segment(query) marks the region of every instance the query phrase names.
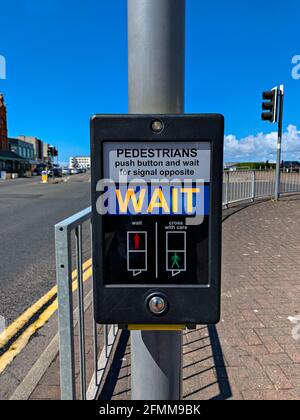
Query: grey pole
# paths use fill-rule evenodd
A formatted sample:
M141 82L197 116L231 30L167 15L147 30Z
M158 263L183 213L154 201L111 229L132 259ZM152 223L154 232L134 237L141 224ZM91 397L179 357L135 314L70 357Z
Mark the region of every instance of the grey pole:
M280 169L281 161L281 152L282 138L282 134L283 128L282 130L283 122L283 117L284 95L284 87L285 86L281 85L279 91L279 111L278 130L277 151L276 167L275 184L275 200L278 201L280 197L280 177L281 173Z
M184 113L184 84L185 62L185 0L128 0L128 24L129 70L129 113Z
M129 91L129 112L137 114L175 114L184 112L185 44L185 0L128 0L128 27ZM132 400L180 400L182 384L182 332L176 331L132 331L131 336L131 380Z

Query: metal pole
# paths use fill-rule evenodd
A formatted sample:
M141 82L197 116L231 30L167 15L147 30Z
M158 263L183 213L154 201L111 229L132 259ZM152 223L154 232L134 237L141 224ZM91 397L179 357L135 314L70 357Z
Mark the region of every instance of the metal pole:
M58 290L58 310L59 332L60 368L60 378L61 400L75 400L76 396L75 377L74 342L73 319L73 305L72 282L72 270L70 233L67 226L58 224L55 228L56 260L56 274Z
M278 130L277 151L276 169L275 188L275 200L278 201L280 196L280 177L281 173L280 169L281 161L281 152L282 136L283 116L284 94L284 87L285 86L281 85L279 91L279 111Z
M230 207L229 206L229 196L230 180L230 175L229 170L226 174L226 208Z
M184 113L184 84L185 62L185 0L128 0L128 32L129 54L129 112L146 114L157 113Z
M78 297L79 319L79 344L80 366L80 373L81 395L81 400L86 400L86 366L85 343L85 330L84 307L84 288L83 284L82 259L82 225L80 225L75 229L76 247L77 276L78 290Z
M129 95L129 112L137 114L184 113L185 40L185 0L128 0L128 23ZM182 332L172 331L132 331L131 336L132 355L131 387L133 400L181 400L182 376Z
M255 200L256 188L255 190L256 184L256 176L255 169L252 173L252 199L253 203Z

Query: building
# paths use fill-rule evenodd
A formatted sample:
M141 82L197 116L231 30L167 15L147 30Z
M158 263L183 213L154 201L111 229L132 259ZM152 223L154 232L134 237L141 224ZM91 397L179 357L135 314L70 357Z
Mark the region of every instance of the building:
M223 169L226 171L236 171L237 169L236 164L237 166L237 163L227 162L229 163L224 163Z
M33 160L35 159L35 153L33 144L14 138L9 138L9 147L10 151L20 156L21 157L32 161Z
M48 151L49 145L48 143L43 142L43 158L44 162L50 162L51 159L50 158L48 155Z
M6 106L5 106L3 94L0 94L0 151L9 151L8 141L7 130L7 117Z
M8 138L7 119L7 112L3 95L0 93L0 171L5 172L8 174L30 175L33 170L40 164L44 163L44 155L43 142L35 137L21 135L16 138Z
M7 125L7 113L3 95L0 93L0 165L1 179L5 172L5 177L10 177L14 174L22 175L26 173L30 167L28 160L24 158L20 155L11 151L9 147L9 143Z
M75 157L70 157L70 162L69 164L70 168L79 168L90 169L91 165L91 160L90 156L79 156Z
M0 172L2 172L7 173L6 178L11 178L11 174L18 174L18 176L30 175L30 168L31 170L30 164L28 160L21 157L13 152L0 150ZM2 179L2 175L1 173L1 177Z
M38 162L42 163L44 160L44 155L43 142L39 139L35 137L31 136L20 135L19 137L18 135L18 139L24 142L32 144L34 148L34 159Z

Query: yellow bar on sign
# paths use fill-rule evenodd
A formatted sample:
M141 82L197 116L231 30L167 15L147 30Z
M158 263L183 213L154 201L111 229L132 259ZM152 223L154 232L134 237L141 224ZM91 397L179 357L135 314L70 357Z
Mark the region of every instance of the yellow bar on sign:
M128 330L133 331L137 330L146 331L179 331L184 330L186 329L186 325L167 325L147 324L129 324L128 326Z

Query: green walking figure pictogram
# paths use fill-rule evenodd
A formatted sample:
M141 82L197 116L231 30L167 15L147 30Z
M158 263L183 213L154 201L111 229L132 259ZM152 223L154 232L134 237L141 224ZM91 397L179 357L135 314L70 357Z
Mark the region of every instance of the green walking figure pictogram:
M179 261L182 259L176 254L178 253L174 253L174 256L173 254L171 261L172 259L172 269L175 268L176 265L179 270L180 268Z

